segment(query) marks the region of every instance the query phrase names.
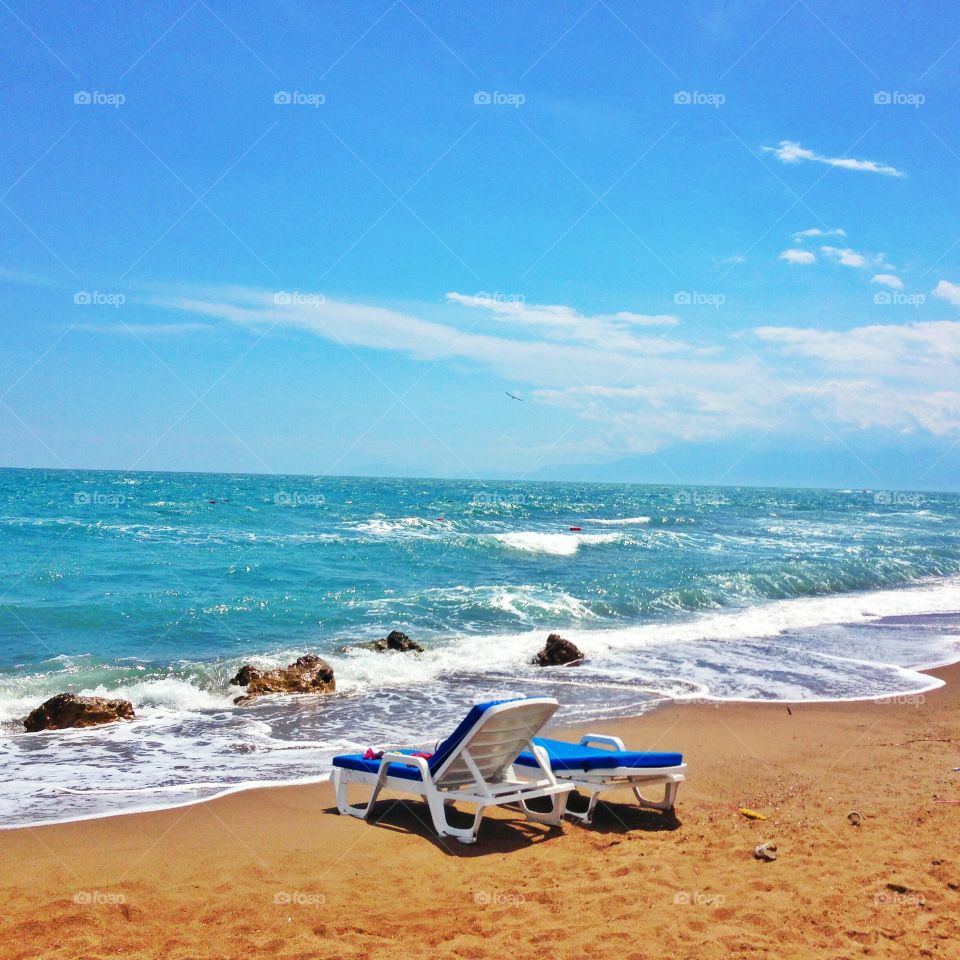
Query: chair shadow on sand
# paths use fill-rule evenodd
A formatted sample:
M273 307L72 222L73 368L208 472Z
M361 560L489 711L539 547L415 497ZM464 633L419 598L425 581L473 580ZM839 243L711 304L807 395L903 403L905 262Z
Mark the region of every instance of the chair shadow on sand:
M634 831L649 832L675 831L682 826L674 811L665 812L639 808L635 803L602 802L597 805L592 824L585 825L567 818L562 826L552 826L527 820L520 811L501 808L500 815L485 816L476 844L465 844L452 837L438 835L432 823L427 805L419 800L384 798L376 802L366 821L357 826L368 829L381 829L420 836L451 856L469 857L511 853L562 837L565 831L583 830L606 834L624 834ZM451 826L467 826L474 819L472 810L449 807L448 812ZM574 810L584 809L588 800L575 792L571 796L570 805ZM326 813L338 815L336 805L325 809ZM535 809L539 802L535 800L528 805Z

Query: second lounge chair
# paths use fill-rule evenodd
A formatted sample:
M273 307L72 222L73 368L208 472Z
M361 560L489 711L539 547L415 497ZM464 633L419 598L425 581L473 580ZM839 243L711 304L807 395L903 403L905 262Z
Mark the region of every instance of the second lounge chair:
M578 812L567 808L566 813L590 825L600 794L618 787L631 787L640 806L671 812L674 807L679 786L685 779L686 765L680 752L628 752L619 737L588 734L578 744L536 737L532 743L546 752L550 768L558 780L574 784L576 788L589 794L589 803L586 812ZM537 762L532 752L523 752L516 759L517 772L531 771ZM640 788L664 786L663 800L651 800L644 797Z

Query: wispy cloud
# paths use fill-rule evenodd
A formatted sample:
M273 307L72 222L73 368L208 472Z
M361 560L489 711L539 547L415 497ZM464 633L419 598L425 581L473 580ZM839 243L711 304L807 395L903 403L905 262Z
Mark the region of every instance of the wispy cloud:
M813 264L816 260L815 254L807 250L793 248L782 251L778 258L792 264L806 265Z
M862 253L847 247L840 248L824 244L820 249L824 255L844 266L859 269L880 269L890 272L896 268L888 264L884 253Z
M870 266L871 260L865 255L857 252L849 248L838 248L833 246L825 245L820 248L822 253L840 264L848 267L865 269Z
M153 303L202 318L201 327L215 319L260 331L266 327L305 332L352 350L366 349L394 352L437 364L464 359L527 389L530 400L572 411L571 429L581 452L606 453L652 452L676 442L713 439L775 428L799 401L826 423L898 430L921 430L941 435L960 430L960 394L955 389L960 369L960 322L874 325L839 331L767 326L754 330L755 348L744 350L740 339L714 333L709 343L679 336L672 316L624 312L589 315L567 306L499 302L493 297L450 293L443 308L433 304L414 311L306 296L279 298L269 291L239 288L211 288L153 298ZM810 418L794 417L787 430L809 430ZM495 331L477 330L475 312L486 318ZM571 452L559 446L546 452L561 458Z
M808 238L822 238L834 236L839 237L845 237L846 233L844 229L838 228L827 230L816 228L810 228L805 230L796 232L792 235L795 242L801 242Z
M871 280L872 283L880 284L898 290L903 289L904 285L901 279L895 275L882 273L874 275Z
M626 311L609 314L584 315L570 306L529 304L515 297L487 294L473 295L450 292L445 295L448 303L483 311L496 321L506 324L515 331L525 328L555 342L581 343L616 349L639 351L660 350L664 342L661 337L652 337L646 332L651 328L675 327L679 322L676 316L664 314L643 314Z
M809 161L843 169L876 173L893 177L906 177L904 172L892 166L874 161L849 158L845 157L831 157L822 155L801 146L798 142L783 140L775 147L763 147L764 151L773 153L782 163L794 164L804 161Z
M826 380L810 377L808 382L784 380L784 394L815 404L824 420L856 427L911 432L918 429L938 436L960 433L960 392L955 388L960 378L960 322L938 321L860 326L842 332L792 327L760 327L753 332L762 342L789 356L805 358L830 376Z
M908 377L912 374L945 386L955 383L960 362L960 321L927 321L902 324L865 325L844 331L834 331L811 328L766 326L755 329L754 334L766 343L774 344L784 352L809 358L831 365L834 369L862 376L867 375Z

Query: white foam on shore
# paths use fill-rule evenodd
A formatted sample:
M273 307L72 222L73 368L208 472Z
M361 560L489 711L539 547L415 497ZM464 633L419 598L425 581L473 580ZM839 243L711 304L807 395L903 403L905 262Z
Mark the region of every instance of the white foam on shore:
M529 661L545 639L543 628L509 634L464 636L430 642L424 654L381 654L362 649L324 655L335 668L339 693L321 698L270 697L237 709L223 684L235 662L186 663L161 675L92 664L90 668L0 679L0 717L18 718L69 682L80 692L131 699L140 720L106 727L0 737L0 761L7 775L0 785L0 826L15 826L27 810L35 824L181 806L253 787L323 780L333 754L365 744L411 744L426 733L440 735L461 717L465 702L526 693L555 695L568 708L560 718L568 722L634 714L662 699L775 700L780 702L862 700L922 694L942 684L918 669L960 659L960 637L951 633L950 621L927 633L907 631L912 642L902 643L898 625L876 627L879 618L960 612L960 577L900 589L786 600L690 617L682 622L562 631L588 653L587 663L575 669L537 669ZM289 662L304 650L290 649L246 659L269 667ZM832 633L832 624L854 624Z

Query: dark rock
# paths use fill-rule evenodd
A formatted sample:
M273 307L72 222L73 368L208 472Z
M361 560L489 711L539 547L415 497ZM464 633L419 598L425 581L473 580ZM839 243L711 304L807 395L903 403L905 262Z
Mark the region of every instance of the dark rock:
M379 652L413 652L420 653L425 652L425 648L401 631L393 630L387 637L374 641L364 641L346 645L340 648L341 652L347 653L353 650L361 649Z
M536 655L532 662L540 667L578 664L585 659L585 654L572 642L563 638L558 634L550 634L543 649Z
M250 665L244 665L232 680L230 684L247 687L247 694L234 699L236 704L246 703L260 696L273 693L305 694L329 693L335 691L335 681L333 668L319 656L308 653L286 667L268 671L261 670Z
M425 648L401 631L395 630L389 633L387 637L377 641L373 645L375 650L382 651L413 652L422 653Z
M23 721L26 732L32 732L79 727L89 727L124 720L133 720L135 716L132 704L127 700L80 696L70 693L60 693L49 699L29 714Z
M240 668L236 676L230 682L231 684L246 687L254 677L258 676L264 672L255 668L251 665L247 664Z

